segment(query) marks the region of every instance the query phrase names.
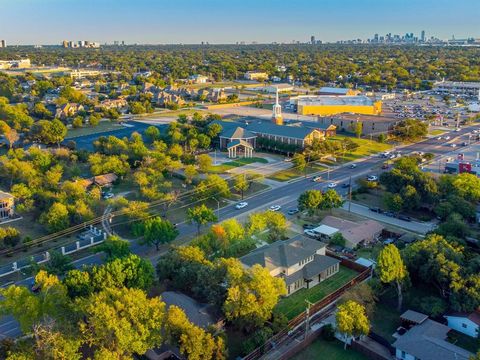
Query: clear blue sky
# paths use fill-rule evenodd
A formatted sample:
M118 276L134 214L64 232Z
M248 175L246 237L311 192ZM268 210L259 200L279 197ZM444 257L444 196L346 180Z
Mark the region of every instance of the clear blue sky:
M441 38L450 38L453 34L458 38L469 36L480 37L480 0L257 0L0 0L0 39L6 39L8 44L58 44L64 39L108 42L124 40L128 43L198 43L202 41L213 43L234 43L238 41L278 42L307 41L313 34L318 39L326 41L371 37L373 33L384 34L388 32L402 34L413 31L417 36L424 28L428 36L435 35Z

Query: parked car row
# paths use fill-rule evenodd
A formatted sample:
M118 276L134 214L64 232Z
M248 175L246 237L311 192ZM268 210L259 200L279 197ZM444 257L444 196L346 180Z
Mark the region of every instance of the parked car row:
M408 221L408 222L412 221L412 218L406 215L401 214L397 214L393 212L389 211L385 211L378 207L370 207L369 210L373 212L385 215L385 216L394 217L404 221Z

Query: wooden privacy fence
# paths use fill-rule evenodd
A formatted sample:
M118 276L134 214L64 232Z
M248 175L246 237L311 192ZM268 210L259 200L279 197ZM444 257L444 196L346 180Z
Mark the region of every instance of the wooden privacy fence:
M342 258L333 253L328 252L327 255L338 259L341 261L341 265L359 272L357 276L341 287L323 298L311 306L309 310L309 317L312 319L328 306L332 304L336 301L348 290L367 279L371 276L372 269L356 263L350 260ZM244 357L243 360L255 360L259 359L279 344L287 341L289 337L294 338L297 334L295 330L306 321L307 315L305 311L289 321L287 328L274 335L263 345L259 347Z

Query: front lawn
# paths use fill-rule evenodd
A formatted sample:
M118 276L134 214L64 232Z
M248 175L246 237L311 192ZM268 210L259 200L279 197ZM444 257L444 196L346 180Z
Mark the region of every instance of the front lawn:
M267 164L268 162L266 159L257 157L252 157L254 158L240 158L218 165L212 165L209 170L209 173L217 173L215 174L223 173L227 172L227 171L237 167L243 166L248 164L257 163Z
M339 360L366 360L369 358L355 350L349 349L345 350L344 346L341 342L337 340L331 341L327 341L322 339L318 339L305 349L292 358L292 360L318 359Z
M99 122L98 126L86 126L79 128L74 128L68 129L66 137L67 140L70 139L82 136L100 133L106 132L123 129L124 127L118 123L108 120L104 120Z
M329 136L328 140L332 140L341 141L346 138L354 142L360 146L354 151L350 153L346 153L344 158L339 156L338 160L342 162L347 162L358 159L378 153L391 149L392 145L385 143L381 143L377 141L361 138L359 138L337 134L336 136L330 137Z
M291 180L305 175L305 171L300 171L293 166L288 169L282 170L271 175L267 177L269 179L283 182ZM307 175L309 175L322 171L326 170L326 167L322 166L318 164L312 164L307 167Z
M309 289L302 289L291 295L280 300L277 305L277 309L288 317L288 319L292 319L304 311L307 304L304 300L307 300L312 303L315 303L322 299L342 286L358 275L357 272L346 267L340 266L339 272L330 278L325 280L319 284Z

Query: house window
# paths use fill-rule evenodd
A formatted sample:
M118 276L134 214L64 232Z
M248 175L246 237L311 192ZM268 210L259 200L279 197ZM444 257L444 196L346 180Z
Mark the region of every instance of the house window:
M463 323L462 324L462 328L467 328L467 324Z
M405 358L406 354L405 351L401 351L401 358Z

